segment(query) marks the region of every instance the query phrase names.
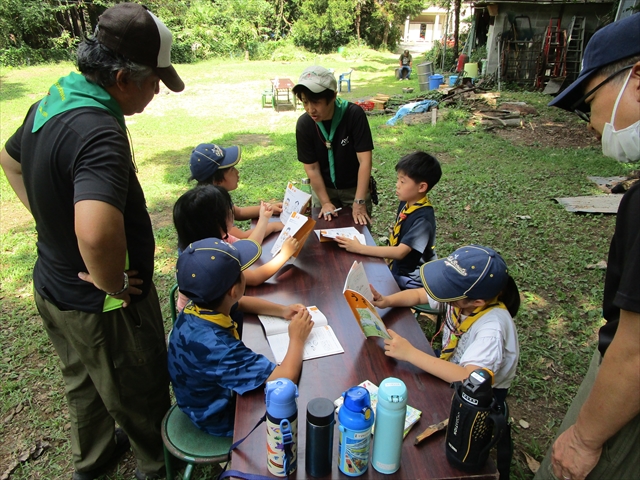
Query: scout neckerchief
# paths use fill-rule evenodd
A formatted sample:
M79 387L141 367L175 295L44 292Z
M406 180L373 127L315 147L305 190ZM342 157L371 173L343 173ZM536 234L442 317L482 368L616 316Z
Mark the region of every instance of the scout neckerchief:
M323 140L328 152L328 160L330 168L330 175L334 187L336 187L335 176L334 153L332 147L332 142L336 131L348 107L348 102L340 98L336 98L334 105L334 113L331 122L330 134L328 134L322 121L316 123L316 128L319 128L324 136Z
M99 108L107 111L116 119L124 132L126 129L124 116L119 105L104 88L90 82L82 75L73 72L66 76L61 78L49 89L49 93L41 101L35 115L32 133L36 132L53 116L78 108L89 107Z
M412 213L421 208L426 207L433 206L429 200L427 194L425 196L410 206L406 203L402 210L398 213L395 224L393 230L390 235L389 240L389 246L395 246L398 244L401 227L404 220ZM389 262L389 269L392 265L393 261L392 258Z
M453 327L448 344L443 349L440 358L447 361L451 358L456 348L458 341L462 334L468 331L477 320L484 315L495 308L501 308L506 310L506 305L502 302L498 301L496 297L488 302L485 306L478 307L460 323L461 315L461 309L453 306Z
M193 315L204 320L211 322L229 331L238 341L240 338L237 329L237 324L230 316L202 308L199 307L192 302L189 302L184 308L184 313Z

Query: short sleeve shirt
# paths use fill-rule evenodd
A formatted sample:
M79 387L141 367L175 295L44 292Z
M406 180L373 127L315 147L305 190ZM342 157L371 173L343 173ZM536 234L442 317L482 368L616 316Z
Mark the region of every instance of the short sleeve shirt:
M332 149L334 153L334 160L336 183L332 183L328 158L328 153L323 135L313 119L306 113L299 117L296 128L296 136L298 160L305 164L319 163L322 176L326 187L341 189L356 188L359 166L357 153L370 151L374 148L370 128L364 111L360 106L349 103L342 119L336 130L332 143ZM330 131L330 122L327 123Z
M421 282L419 269L421 265L436 258L435 249L435 239L436 223L433 207L422 207L409 214L406 219L402 221L400 231L397 242L408 246L412 249L403 259L393 261L391 265L391 271L395 275L408 277L420 284ZM400 202L397 213L399 213L405 206L406 202Z
M236 339L228 330L210 321L182 312L175 323L169 339L168 356L168 368L178 406L199 428L212 435L221 436L233 436L235 402L233 393L242 394L260 387L268 378L275 368L275 364L262 355L255 353L240 340Z
M604 355L616 332L621 309L633 312L640 313L640 292L638 274L640 267L640 183L638 180L628 191L622 199L618 210L614 235L611 242L605 279L603 305L603 315L607 323L599 330L599 350Z

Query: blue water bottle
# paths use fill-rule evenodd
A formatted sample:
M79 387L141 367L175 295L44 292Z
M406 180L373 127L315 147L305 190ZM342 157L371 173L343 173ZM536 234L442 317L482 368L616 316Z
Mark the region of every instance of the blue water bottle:
M391 377L382 381L379 388L374 431L374 437L372 459L372 466L379 472L385 474L393 474L399 469L401 457L407 401L407 388L402 380Z
M338 413L339 429L339 452L338 465L341 472L348 476L360 476L366 471L369 461L371 434L374 419L369 392L361 386L355 386L343 393L344 402Z
M280 378L266 383L265 393L266 397L267 425L267 466L270 473L276 476L284 477L295 471L297 466L297 409L298 388L290 379Z

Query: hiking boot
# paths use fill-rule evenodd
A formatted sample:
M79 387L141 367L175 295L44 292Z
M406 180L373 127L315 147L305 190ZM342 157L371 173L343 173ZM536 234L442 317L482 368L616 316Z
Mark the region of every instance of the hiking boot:
M110 459L103 466L84 472L73 471L72 480L93 480L105 474L119 459L122 456L130 449L130 442L125 432L120 428L115 428L115 435L116 447Z

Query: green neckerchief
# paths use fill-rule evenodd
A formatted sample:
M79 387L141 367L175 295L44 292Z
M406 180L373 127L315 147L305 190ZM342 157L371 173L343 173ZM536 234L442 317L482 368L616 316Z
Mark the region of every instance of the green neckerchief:
M348 102L340 98L336 98L335 101L334 113L332 119L330 132L328 135L322 121L316 123L318 126L325 138L325 144L328 150L328 161L329 161L331 180L336 188L335 177L334 155L331 143L338 127L348 107Z
M124 131L126 131L125 118L119 105L104 88L90 82L83 75L73 72L67 76L60 78L49 90L47 96L42 99L38 107L33 124L32 133L36 132L53 116L78 108L89 107L104 109L116 119Z
M240 339L237 329L237 324L230 316L202 308L196 305L191 301L184 307L183 312L186 314L190 314L207 321L214 323L227 330L237 339Z

